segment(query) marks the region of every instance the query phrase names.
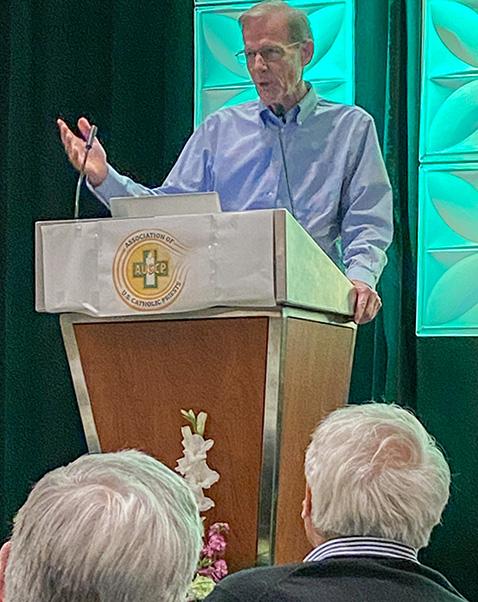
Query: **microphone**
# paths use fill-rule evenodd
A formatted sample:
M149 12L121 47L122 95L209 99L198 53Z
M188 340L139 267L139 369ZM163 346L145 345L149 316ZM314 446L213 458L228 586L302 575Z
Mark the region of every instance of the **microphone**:
M297 219L295 212L295 208L290 186L289 177L286 160L285 152L282 135L283 128L279 126L279 138L281 153L282 161L284 169L285 180L290 203L291 211L292 215ZM275 115L281 119L284 124L287 122L285 117L286 113L285 107L281 104L277 104L274 110Z
M88 137L85 146L85 152L77 183L75 195L74 214L74 219L79 219L79 204L80 192L81 186L83 182L85 174L85 167L89 152L91 149L95 138L97 134L97 125L92 125L90 129Z
M283 123L287 122L286 121L285 119L286 111L284 105L280 104L277 104L273 110L274 114L278 117L282 119Z

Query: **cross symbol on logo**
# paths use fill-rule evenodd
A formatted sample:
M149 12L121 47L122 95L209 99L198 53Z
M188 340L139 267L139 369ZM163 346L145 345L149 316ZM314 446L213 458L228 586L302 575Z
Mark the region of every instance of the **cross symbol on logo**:
M145 289L152 288L158 288L158 277L168 276L168 262L163 260L159 261L157 259L157 251L150 249L143 251L143 262L133 262L133 278L143 278L143 286Z

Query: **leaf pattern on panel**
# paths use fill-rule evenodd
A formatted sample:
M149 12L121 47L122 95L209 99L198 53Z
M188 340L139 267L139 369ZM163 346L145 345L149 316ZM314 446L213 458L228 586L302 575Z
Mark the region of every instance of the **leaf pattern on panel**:
M252 86L249 86L245 88L220 88L204 90L202 99L203 103L203 113L201 116L201 120L211 113L223 107L233 106L241 103L256 99L257 95L256 89Z
M458 2L451 2L448 0L438 0L432 4L431 9L432 21L438 35L447 48L457 57L468 64L478 68L478 13L470 7Z
M242 38L238 21L234 18L225 14L209 14L207 18L203 23L203 34L209 51L212 55L212 60L216 61L236 76L243 79L249 79L248 72L246 66L239 63L235 55L236 52L242 49L243 45Z
M460 2L464 5L468 6L477 10L478 10L478 0L460 0Z
M242 89L236 89L234 95L230 97L228 101L224 103L224 107L234 106L235 105L257 99L258 96L255 87L251 86L253 87L249 87Z
M448 323L459 318L472 308L478 304L478 251L460 260L443 274L437 281L428 298L426 309L426 322L430 325L436 325Z
M462 87L465 84L476 79L476 77L472 71L464 72L458 72L448 75L435 76L430 78L432 82L443 88L458 89Z
M440 172L430 172L428 176L428 189L431 201L439 214L448 227L461 236L471 241L478 243L478 190L468 182L457 176L450 173Z
M320 95L326 95L339 87L344 85L347 82L342 78L335 79L330 79L318 80L314 83L314 87L319 91Z
M475 132L478 128L478 80L475 80L462 86L450 95L447 99L440 107L436 113L431 124L430 131L430 151L442 151L451 147L463 141Z
M311 68L319 62L328 52L334 43L342 27L345 15L345 5L333 5L318 8L308 13L308 15L314 35L314 43L315 47L313 59L306 69Z

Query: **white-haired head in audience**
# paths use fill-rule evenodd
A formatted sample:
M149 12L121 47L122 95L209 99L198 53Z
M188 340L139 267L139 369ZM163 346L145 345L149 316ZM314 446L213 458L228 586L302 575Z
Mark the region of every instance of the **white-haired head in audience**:
M303 516L310 540L310 528L322 540L343 536L372 536L398 541L419 549L427 545L433 528L439 521L449 496L450 469L442 453L420 422L408 411L398 406L379 403L369 403L362 405L347 406L331 413L316 428L306 453L305 471L308 490L306 496Z
M194 498L185 481L154 458L135 450L112 453L85 455L70 464L47 473L36 485L15 518L5 575L4 602L159 602L181 602L193 577L202 541L202 524Z

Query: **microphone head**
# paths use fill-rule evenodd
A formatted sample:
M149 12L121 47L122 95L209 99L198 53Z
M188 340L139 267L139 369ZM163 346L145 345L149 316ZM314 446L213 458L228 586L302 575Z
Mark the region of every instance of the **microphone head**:
M286 112L285 109L284 105L283 105L279 103L278 104L274 104L269 107L276 116L280 117L284 116Z
M283 104L277 104L272 106L271 104L270 108L275 115L281 119L285 124L285 120L286 110Z
M92 125L89 132L88 138L86 144L86 148L90 149L92 145L97 133L97 127L96 125Z

